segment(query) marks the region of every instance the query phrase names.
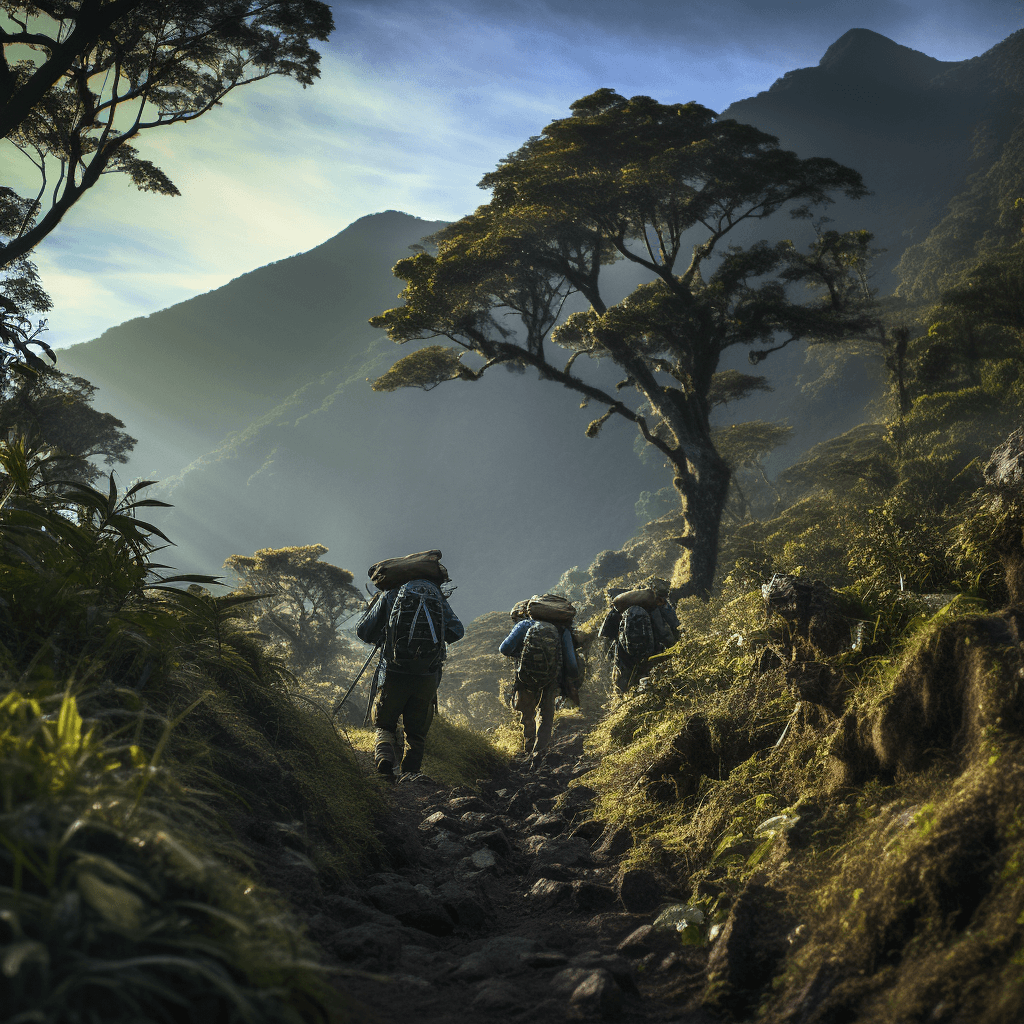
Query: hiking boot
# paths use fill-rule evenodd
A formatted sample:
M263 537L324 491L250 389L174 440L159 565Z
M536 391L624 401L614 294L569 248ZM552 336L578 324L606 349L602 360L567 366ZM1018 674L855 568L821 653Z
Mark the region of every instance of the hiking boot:
M392 762L383 759L376 762L376 770L378 774L385 776L394 777L394 766Z
M397 776L396 782L400 784L416 782L420 781L432 784L433 781L426 775L419 772L404 772Z

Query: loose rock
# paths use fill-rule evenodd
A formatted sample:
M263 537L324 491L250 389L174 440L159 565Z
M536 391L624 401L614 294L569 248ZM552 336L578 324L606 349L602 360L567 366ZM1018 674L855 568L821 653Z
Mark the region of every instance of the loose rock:
M580 982L573 992L570 1001L571 1006L585 1015L597 1014L604 1017L610 1017L618 1014L622 1007L623 993L608 971L598 970L590 974Z

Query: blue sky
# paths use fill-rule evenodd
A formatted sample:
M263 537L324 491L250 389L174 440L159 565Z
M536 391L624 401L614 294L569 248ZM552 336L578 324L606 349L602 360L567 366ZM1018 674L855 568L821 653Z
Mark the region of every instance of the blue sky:
M1021 0L849 0L845 2L738 0L475 0L447 4L425 0L351 0L332 4L338 28L323 50L322 78L311 90L283 81L262 82L232 94L221 107L193 124L148 133L140 152L166 170L184 194L179 199L140 194L117 176L109 176L88 194L36 251L37 262L56 305L49 318L49 342L60 347L96 337L106 328L220 286L243 272L315 246L363 215L394 208L428 219L456 219L487 199L475 184L498 160L588 92L607 85L626 95L649 94L664 102L696 100L716 110L765 89L788 70L817 64L827 47L850 28L868 28L944 61L977 56L1024 24ZM17 183L18 170L4 152L1 181Z

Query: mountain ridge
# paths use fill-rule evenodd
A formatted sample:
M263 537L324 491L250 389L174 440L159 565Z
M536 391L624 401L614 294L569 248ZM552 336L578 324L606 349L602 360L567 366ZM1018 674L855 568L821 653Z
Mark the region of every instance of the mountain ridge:
M251 271L216 290L109 330L98 339L62 352L62 362L100 387L96 405L122 418L140 442L128 472L163 480L165 496L176 505L165 531L178 540L180 567L208 571L231 553L296 543L325 542L338 563L354 569L400 550L461 546L469 564L486 563L495 538L524 555L501 583L467 585L470 618L549 586L574 563L587 565L602 548L617 547L634 533L636 494L670 483L660 468L637 463L628 430L608 425L597 443L582 437L589 415L530 375L447 385L437 397L410 390L382 396L364 385L398 353L385 336L366 325L368 317L398 303L392 264L440 224L392 210L362 217L310 250ZM882 249L876 280L886 293L896 281L892 270L908 245L927 237L971 173L976 132L1015 89L1013 74L1024 40L1020 32L971 62L941 62L864 29L853 29L831 45L815 68L795 69L757 96L738 102L723 112L779 136L782 145L804 156L828 156L861 170L874 196L826 208L836 227L871 229ZM728 408L715 422L790 417L798 428L780 467L821 438L861 423L878 386L860 364L851 363L809 397L807 368L795 346L763 365L777 391ZM551 525L540 536L521 512L540 501L551 510ZM897 105L883 79L894 74L903 82ZM721 368L743 368L745 353L732 352ZM631 289L630 268L618 265L624 295ZM745 243L778 229L757 224ZM787 217L783 233L802 242ZM960 80L974 84L952 101ZM879 70L872 83L865 62Z

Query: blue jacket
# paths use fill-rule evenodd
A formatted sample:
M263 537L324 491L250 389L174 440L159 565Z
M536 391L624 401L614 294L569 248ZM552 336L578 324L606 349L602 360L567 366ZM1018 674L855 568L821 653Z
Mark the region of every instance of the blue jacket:
M397 597L399 587L395 587L378 596L368 610L363 614L356 627L356 635L365 642L375 644L384 636L391 610ZM465 628L446 600L442 594L441 600L444 620L444 643L452 643L462 639L465 633ZM386 662L382 655L380 662L380 671L385 672L387 668ZM443 662L445 651L441 650L441 659Z
M516 624L508 636L499 647L499 653L512 657L518 656L522 648L526 632L538 620L530 619L524 619ZM579 675L578 665L573 647L570 629L558 627L561 635L563 654L563 675L568 679L576 679Z

